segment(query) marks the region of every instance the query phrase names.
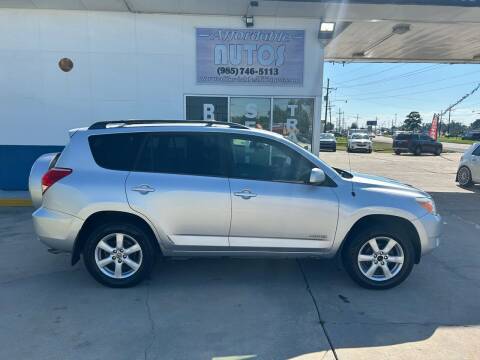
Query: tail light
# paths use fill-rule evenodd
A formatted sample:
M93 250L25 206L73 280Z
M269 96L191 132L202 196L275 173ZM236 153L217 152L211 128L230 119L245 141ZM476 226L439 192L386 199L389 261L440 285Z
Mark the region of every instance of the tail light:
M72 169L66 168L55 168L55 167L50 169L43 175L42 180L42 193L45 193L46 190L55 183L65 177L71 174L72 173Z

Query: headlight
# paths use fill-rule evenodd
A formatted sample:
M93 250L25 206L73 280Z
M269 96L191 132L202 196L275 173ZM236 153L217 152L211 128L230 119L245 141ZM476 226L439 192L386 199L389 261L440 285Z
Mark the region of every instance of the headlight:
M417 204L418 204L429 213L430 213L434 215L436 214L436 207L434 202L433 199L424 197L420 197L422 198L416 198L416 200Z

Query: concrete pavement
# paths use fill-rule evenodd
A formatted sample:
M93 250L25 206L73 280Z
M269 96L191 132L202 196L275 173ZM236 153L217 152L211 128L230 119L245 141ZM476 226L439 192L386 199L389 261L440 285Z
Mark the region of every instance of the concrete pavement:
M469 191L458 188L453 180L460 154L446 154L442 157L374 154L349 154L352 169L400 179L432 192L445 221L445 235L440 248L424 258L403 285L387 291L371 291L360 288L351 281L336 261L278 259L199 259L167 260L158 264L150 280L133 289L113 289L102 287L92 280L81 263L70 268L68 254L52 255L34 237L29 208L0 208L0 324L0 359L222 359L435 359L477 359L480 352L480 259L477 255L480 251L480 192L478 188ZM348 153L321 153L322 159L333 165L348 168Z

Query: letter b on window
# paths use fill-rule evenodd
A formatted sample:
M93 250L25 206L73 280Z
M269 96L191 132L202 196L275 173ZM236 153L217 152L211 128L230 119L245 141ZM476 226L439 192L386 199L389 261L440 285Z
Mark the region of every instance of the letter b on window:
M203 104L203 120L215 120L215 118L214 114L215 108L213 104Z

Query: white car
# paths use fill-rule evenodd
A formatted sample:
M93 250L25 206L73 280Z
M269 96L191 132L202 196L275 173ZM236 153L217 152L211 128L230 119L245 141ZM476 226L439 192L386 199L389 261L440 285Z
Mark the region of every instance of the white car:
M364 151L370 153L372 152L373 146L372 142L368 134L364 133L357 133L350 136L349 135L347 146L347 150L348 152L359 151Z
M465 187L471 186L475 183L480 183L480 143L475 143L462 155L457 173L456 180L460 186Z

